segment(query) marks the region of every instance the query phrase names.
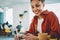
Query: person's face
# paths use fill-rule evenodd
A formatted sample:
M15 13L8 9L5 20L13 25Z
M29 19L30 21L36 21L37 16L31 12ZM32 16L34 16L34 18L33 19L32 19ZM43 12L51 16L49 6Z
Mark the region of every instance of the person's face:
M39 16L41 14L43 7L44 4L40 1L37 1L35 0L31 2L32 11L37 15L35 16Z

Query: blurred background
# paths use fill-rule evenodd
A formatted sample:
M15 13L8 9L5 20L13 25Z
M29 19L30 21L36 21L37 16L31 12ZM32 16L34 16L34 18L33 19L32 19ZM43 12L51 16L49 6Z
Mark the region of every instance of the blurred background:
M22 28L21 28L21 32L24 32L27 31L29 29L29 25L31 23L31 20L33 18L34 15L33 12L31 11L30 0L0 0L0 30L3 30L3 32L2 31L0 31L0 33L1 35L6 36L6 35L10 35L11 34L11 35L14 35L14 31L19 28L16 28L19 25L20 26L21 24ZM59 23L60 23L60 14L59 14L60 13L60 0L45 0L45 4L46 4L44 8L44 10L48 9L49 11L53 11L56 15L58 17L59 20ZM11 38L9 37L9 38L8 37L5 38L5 37L0 37L0 40L5 40L6 39L6 40L14 40L14 38L12 37ZM7 26L4 26L2 27L2 25L7 25ZM8 32L4 30L8 29ZM5 35L5 34L7 34ZM3 33L3 34L2 33ZM9 39L10 38L10 39Z

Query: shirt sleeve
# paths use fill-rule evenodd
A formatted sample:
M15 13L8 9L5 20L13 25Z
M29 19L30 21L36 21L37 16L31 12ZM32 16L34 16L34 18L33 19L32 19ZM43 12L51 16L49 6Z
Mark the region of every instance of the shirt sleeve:
M53 36L58 36L60 34L60 30L59 23L57 16L52 12L51 11L49 17L50 15L50 19L51 27L50 25L51 29L50 34L55 35Z
M28 33L34 34L34 27L35 29L34 24L34 18L33 18L28 31L26 31L26 35Z

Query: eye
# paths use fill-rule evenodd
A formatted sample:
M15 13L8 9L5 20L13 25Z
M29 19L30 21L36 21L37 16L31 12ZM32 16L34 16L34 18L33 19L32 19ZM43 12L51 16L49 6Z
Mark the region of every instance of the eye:
M33 5L32 8L34 8Z
M36 7L39 7L41 5L36 5Z

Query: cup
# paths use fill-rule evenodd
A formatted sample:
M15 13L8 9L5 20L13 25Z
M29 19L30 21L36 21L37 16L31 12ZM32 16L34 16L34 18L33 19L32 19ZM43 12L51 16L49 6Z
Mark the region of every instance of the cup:
M38 36L39 40L47 40L48 38L48 33L38 33Z
M57 38L53 39L49 39L52 40L57 40Z

